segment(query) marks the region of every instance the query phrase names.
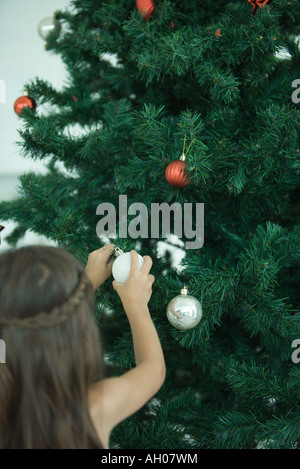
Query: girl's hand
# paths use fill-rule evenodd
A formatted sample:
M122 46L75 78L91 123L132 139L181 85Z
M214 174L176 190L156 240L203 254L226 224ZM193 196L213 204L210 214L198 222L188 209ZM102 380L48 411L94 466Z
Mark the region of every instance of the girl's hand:
M114 260L113 256L109 261L110 256L114 251L114 244L109 244L104 246L99 249L94 251L89 254L88 261L85 269L86 273L90 280L93 286L94 290L104 283L111 274L112 270L112 265Z

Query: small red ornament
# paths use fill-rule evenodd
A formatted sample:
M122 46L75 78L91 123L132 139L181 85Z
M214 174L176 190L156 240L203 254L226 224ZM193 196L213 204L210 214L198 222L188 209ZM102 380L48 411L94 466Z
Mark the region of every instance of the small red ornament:
M153 0L136 0L136 6L138 10L141 14L145 20L149 19L150 17L154 12L155 8L155 4Z
M258 7L260 8L268 3L271 3L272 0L249 0L247 1L253 5L253 10L252 12L254 16Z
M186 168L185 155L183 154L180 158L179 160L172 161L167 167L165 171L165 175L167 180L170 185L177 187L182 187L186 186L191 182L191 178L187 175L185 170Z
M20 97L15 101L14 105L14 109L17 115L21 116L21 115L23 108L27 107L28 105L31 109L35 109L36 108L36 104L33 98L28 97L30 96L25 95Z

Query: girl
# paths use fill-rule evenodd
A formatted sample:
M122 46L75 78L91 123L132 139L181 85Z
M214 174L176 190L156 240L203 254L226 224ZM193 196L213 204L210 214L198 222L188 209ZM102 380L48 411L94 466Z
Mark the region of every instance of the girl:
M127 280L123 285L113 280L113 287L120 298L131 327L136 366L119 377L104 378L98 330L94 320L92 294L110 275L113 261L109 259L114 247L110 244L90 253L85 269L68 251L56 247L30 246L6 252L0 256L0 336L6 343L6 364L0 364L0 448L108 448L111 430L120 422L141 408L161 387L165 378L165 364L161 346L147 306L151 296L154 277L149 273L153 262L149 256L144 256L144 265L141 272L138 267L138 254L131 250L131 270Z

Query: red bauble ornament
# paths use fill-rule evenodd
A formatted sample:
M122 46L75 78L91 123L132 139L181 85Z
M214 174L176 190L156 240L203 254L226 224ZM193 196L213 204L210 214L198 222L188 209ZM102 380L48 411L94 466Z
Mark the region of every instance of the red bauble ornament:
M165 171L165 174L166 178L170 185L177 187L183 187L188 185L191 181L191 179L189 175L187 175L185 170L186 168L185 157L184 153L180 158L179 160L172 161L167 167Z
M155 4L153 0L136 0L136 6L138 10L146 21L149 17L154 13L155 8Z
M14 105L14 109L17 115L21 116L21 115L23 108L27 107L28 105L31 109L35 109L36 108L36 104L33 98L28 97L30 96L25 95L20 97L15 101Z
M254 16L258 7L261 8L265 5L269 3L271 3L272 0L249 0L247 1L253 5L253 10L252 12Z

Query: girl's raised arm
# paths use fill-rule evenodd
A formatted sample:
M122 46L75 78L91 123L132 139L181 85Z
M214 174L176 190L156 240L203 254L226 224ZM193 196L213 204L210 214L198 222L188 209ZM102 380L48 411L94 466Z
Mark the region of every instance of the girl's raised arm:
M164 382L166 370L162 348L148 309L148 303L151 296L154 276L149 273L153 262L149 256L144 256L144 264L141 272L138 267L138 256L136 251L131 251L131 265L130 274L124 285L114 281L113 286L120 298L129 321L132 334L136 366L119 377L108 378L94 384L91 389L90 399L91 411L94 424L102 440L108 440L111 430L119 423L140 409L160 388Z

